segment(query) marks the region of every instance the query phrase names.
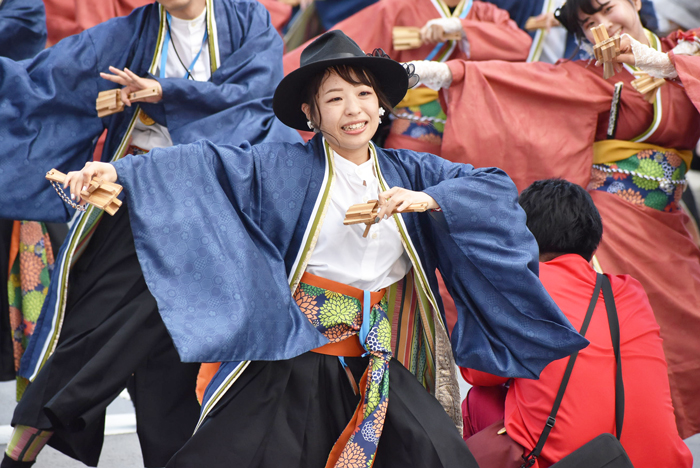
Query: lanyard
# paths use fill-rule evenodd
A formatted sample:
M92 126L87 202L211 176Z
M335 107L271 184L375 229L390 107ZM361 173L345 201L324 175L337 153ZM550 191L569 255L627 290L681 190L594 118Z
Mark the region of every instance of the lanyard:
M171 40L170 25L171 16L169 12L166 14L167 28L161 56L160 73L160 78L165 78L165 73L169 44ZM200 56L208 38L208 31L205 23L205 32L199 52L197 53L189 67L187 67L183 78L187 79L192 76L192 70Z

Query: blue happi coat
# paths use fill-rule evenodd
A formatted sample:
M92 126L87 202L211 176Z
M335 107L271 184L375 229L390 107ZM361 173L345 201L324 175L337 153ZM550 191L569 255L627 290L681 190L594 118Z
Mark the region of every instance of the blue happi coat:
M23 60L31 58L45 48L47 39L46 16L43 0L1 0L0 5L0 57L7 57L13 60Z
M34 60L20 63L0 58L0 141L4 142L0 164L0 177L7 189L0 194L0 218L66 222L75 211L66 206L43 176L52 167L64 172L80 169L91 158L97 139L104 130L108 131L102 155L103 162L117 159L125 155L139 107L156 121L167 127L175 145L204 138L223 144L257 143L267 141L300 141L298 134L278 121L271 111L271 97L282 76L282 41L269 22L269 13L255 0L207 0L207 23L212 74L209 81L201 82L177 78L158 78L163 90L163 99L158 104L140 104L101 119L97 117L95 102L98 92L116 87L98 75L111 65L121 69L127 67L141 77L155 73L165 33L165 10L156 3L135 10L127 17L116 18L64 40L39 54ZM21 363L20 375L32 379L54 349L60 333L71 263L75 260L75 252L84 246L101 214L98 210L90 210L74 218L71 230L59 253L44 307Z
M322 222L332 183L332 156L320 135L307 144L265 144L238 148L221 146L202 141L188 145L154 150L146 156L128 157L114 163L128 199L130 218L138 255L148 287L158 302L159 310L183 361L225 361L205 396L204 410L227 378L230 384L250 360L285 360L327 343L327 339L312 326L290 295L303 272ZM438 267L458 308L458 321L450 338L456 364L500 375L536 378L547 364L585 346L588 342L576 333L538 280L538 246L526 226L515 185L505 173L496 168L478 169L423 153L375 148L378 174L382 187L400 186L430 194L442 208L442 212L397 214L397 223L417 276L425 280L430 300L445 324L435 272Z

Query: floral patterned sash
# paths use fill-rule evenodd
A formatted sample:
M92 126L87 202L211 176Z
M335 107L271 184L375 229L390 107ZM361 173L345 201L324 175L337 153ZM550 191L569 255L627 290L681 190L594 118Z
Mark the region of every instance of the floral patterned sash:
M682 196L687 168L682 158L673 151L662 151L647 149L625 159L613 162L594 165L588 189L604 191L618 196L630 203L641 206L645 206L662 211L674 212L680 209L678 202Z
M370 358L369 364L359 384L361 396L360 402L350 422L336 442L326 464L326 468L351 466L372 467L379 441L384 425L389 396L389 362L391 358L391 324L386 314L387 302L384 290L379 293L372 293L305 273L293 297L301 310L313 325L334 344L357 335ZM321 347L316 352L323 352Z

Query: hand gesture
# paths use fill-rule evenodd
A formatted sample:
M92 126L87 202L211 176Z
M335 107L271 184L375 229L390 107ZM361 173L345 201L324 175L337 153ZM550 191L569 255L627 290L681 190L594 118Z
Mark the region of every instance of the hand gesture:
M418 192L409 190L399 187L394 187L379 194L378 199L380 208L377 215L380 220L388 218L391 214L400 213L410 205L416 203L428 203L427 209L438 209L439 207L433 198L424 192Z
M629 35L623 34L620 39L620 55L614 58L613 61L621 64L623 63L631 66L635 66L635 57L633 53L631 41Z
M116 170L112 164L99 162L87 162L81 171L72 171L67 173L63 186L64 189L70 186L70 195L71 199L80 204L85 204L81 197L81 191L85 191L93 177L97 177L106 182L117 182L117 176Z
M123 71L111 66L108 68L112 74L100 72L100 76L105 79L125 87L121 89L121 99L127 106L131 106L132 102L129 98L129 94L135 92L151 88L157 88L159 92L158 96L153 96L134 100L134 102L139 102L158 103L162 98L162 89L159 82L152 79L139 77L126 67Z
M462 32L462 24L460 18L439 18L430 20L421 28L420 33L422 41L427 44L431 44L446 41L445 34L459 33Z

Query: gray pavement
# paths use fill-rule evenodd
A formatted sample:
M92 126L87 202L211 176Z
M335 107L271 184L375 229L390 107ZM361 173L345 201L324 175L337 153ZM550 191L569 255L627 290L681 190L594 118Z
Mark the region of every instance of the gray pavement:
M105 440L98 468L138 468L143 466L138 439L135 433L135 421L132 403L128 400L128 396L125 391L108 409ZM11 430L9 426L15 404L14 395L15 390L14 382L0 382L0 451L4 452ZM50 447L46 447L40 454L33 468L79 468L85 465L66 456ZM693 468L700 468L700 434L686 440L695 459ZM463 398L468 390L469 385L460 379L460 389ZM658 467L662 468L674 468L672 467Z

